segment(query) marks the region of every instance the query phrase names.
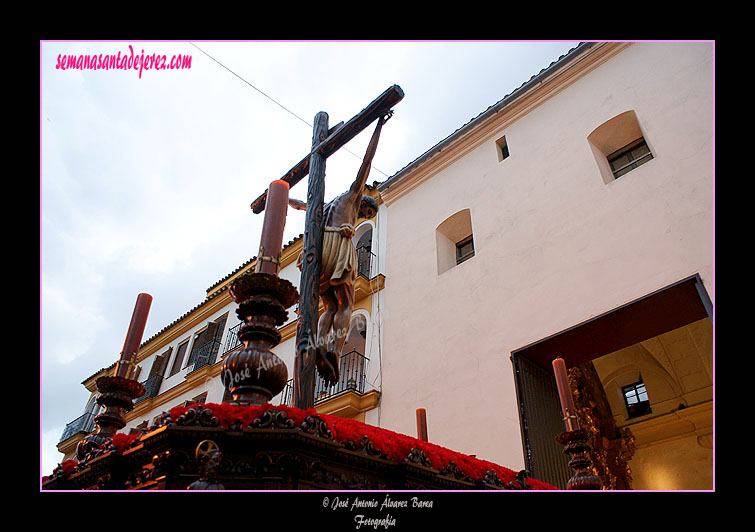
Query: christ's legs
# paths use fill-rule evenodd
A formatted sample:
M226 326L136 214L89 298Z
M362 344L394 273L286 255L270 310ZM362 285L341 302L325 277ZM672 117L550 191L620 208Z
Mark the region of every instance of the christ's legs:
M338 312L338 298L332 288L321 291L321 297L323 301L325 309L318 323L318 333L316 355L316 366L319 374L330 385L337 383L339 377L338 360L337 355L332 351L333 343L332 337L335 336L332 332L334 319Z
M318 325L317 345L318 349L331 350L331 342L329 337L334 324L334 319L338 310L339 305L337 296L332 289L327 289L320 294L324 305L324 310L319 320Z
M354 290L350 284L338 284L321 293L325 308L318 324L318 344L316 364L321 377L331 385L337 383L339 378L339 360L346 338L353 308Z
M345 342L349 327L353 308L354 290L351 284L341 284L334 287L338 301L338 308L333 320L333 328L335 335L335 353L340 357Z

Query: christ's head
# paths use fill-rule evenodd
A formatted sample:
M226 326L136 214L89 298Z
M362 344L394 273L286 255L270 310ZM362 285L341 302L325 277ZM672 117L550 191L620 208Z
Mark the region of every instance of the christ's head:
M375 199L369 196L362 196L361 202L359 210L359 216L366 219L370 219L374 217L377 213L378 209L378 205Z

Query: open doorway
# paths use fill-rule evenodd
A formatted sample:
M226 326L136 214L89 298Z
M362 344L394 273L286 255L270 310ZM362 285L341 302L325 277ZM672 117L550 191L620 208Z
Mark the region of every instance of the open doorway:
M712 304L699 276L694 275L566 330L514 351L511 356L516 386L525 464L535 477L563 488L571 474L562 448L554 438L565 430L551 363L558 356L566 361L582 427L592 435L593 460L596 471L609 489L708 489L712 488L713 380ZM690 469L690 460L699 466Z

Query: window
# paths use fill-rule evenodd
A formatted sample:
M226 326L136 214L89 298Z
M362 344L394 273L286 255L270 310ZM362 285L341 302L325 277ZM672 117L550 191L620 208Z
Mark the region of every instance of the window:
M148 426L148 420L144 420L143 422L130 429L129 434L135 434L147 432Z
M641 138L608 156L608 161L611 167L612 172L615 178L619 178L621 176L643 164L653 158L652 154L643 138Z
M184 401L183 406L187 407L191 405L200 403L203 404L206 402L207 395L207 391L189 400Z
M162 354L160 355L156 355L153 361L152 366L150 370L148 378L155 377L153 376L157 375L161 377L164 376L171 353L173 348L171 347Z
M622 387L622 391L629 418L636 417L652 413L647 392L643 381L635 382L637 383Z
M92 413L93 416L97 414L99 410L100 406L96 400L100 394L94 393L90 398L85 409L85 413Z
M197 403L205 403L207 398L207 393L205 390L205 392L199 395L191 400Z
M472 235L459 242L456 245L456 261L457 265L474 256L474 247Z
M371 267L375 256L372 252L372 233L373 235L372 225L368 223L364 223L358 227L352 240L354 242L357 255L357 274L362 276L368 279L372 279L371 271Z
M652 151L641 128L635 112L630 110L613 117L593 130L587 138L604 182L608 184L654 158Z
M213 321L208 322L207 326L201 331L195 334L187 365L192 367L196 370L208 365L214 364L217 358L222 338L227 317L227 313Z
M224 392L222 400L223 403L228 402L232 400L232 396L231 392L228 388L224 386ZM288 388L289 384L287 384Z
M470 259L475 255L470 209L464 209L452 215L442 222L436 229L436 243L438 275Z
M189 341L187 340L179 346L170 372L169 377L174 375L179 372L182 366L184 357L188 346Z
M499 162L509 157L509 150L505 135L496 141L496 146L498 158Z

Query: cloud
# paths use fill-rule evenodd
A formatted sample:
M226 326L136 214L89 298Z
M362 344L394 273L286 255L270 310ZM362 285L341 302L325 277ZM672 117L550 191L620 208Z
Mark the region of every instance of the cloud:
M100 292L96 286L102 286L102 280L97 280L98 274L89 271L91 275L56 275L56 273L42 273L42 287L43 293L41 313L42 319L42 343L45 363L67 364L75 360L90 349L100 331L108 326L108 321L103 313L100 303Z
M65 427L65 425L59 426L52 426L42 432L40 436L40 445L41 449L40 460L40 476L49 476L62 460L63 455L58 452L56 446Z
M83 379L115 361L122 345L137 293L145 291L155 296L145 332L145 339L202 301L205 289L257 254L262 216L252 214L248 204L308 153L312 130L291 113L310 123L318 111L328 111L331 124L348 120L391 85L399 84L407 95L382 133L374 165L390 176L532 76L572 46L568 43L484 43L200 42L196 44L244 80L218 65L189 43L149 42L51 42L41 45L41 224L43 461L54 468L57 440L65 424L81 414L88 393L80 384ZM130 43L136 53L192 54L192 68L180 71L131 71L86 71L54 69L58 54L126 53ZM326 163L326 201L345 191L356 173L373 129L368 129ZM303 232L304 213L293 212L287 221L284 243ZM306 199L306 179L290 191L293 198ZM369 182L388 179L373 168ZM286 111L259 91L287 107Z

